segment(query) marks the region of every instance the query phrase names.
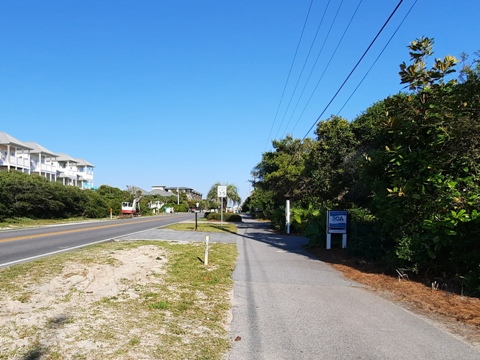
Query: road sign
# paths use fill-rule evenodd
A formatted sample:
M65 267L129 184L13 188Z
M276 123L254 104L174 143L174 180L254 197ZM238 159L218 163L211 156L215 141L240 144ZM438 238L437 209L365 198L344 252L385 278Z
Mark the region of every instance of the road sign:
M227 186L218 186L217 191L217 196L220 198L227 197Z
M340 211L330 210L328 211L327 222L327 232L332 233L346 233L347 231L347 212L345 211Z
M327 231L326 248L331 250L331 240L332 234L337 233L342 234L342 248L346 248L347 244L347 211L342 211L328 210L327 215Z

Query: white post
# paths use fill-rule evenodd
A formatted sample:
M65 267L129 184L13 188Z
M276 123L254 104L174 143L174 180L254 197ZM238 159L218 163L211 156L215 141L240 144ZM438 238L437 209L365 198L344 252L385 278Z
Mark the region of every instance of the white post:
M206 239L206 243L205 254L205 258L204 262L205 266L208 266L208 262L209 248L209 237L207 234Z
M342 235L342 248L346 248L347 246L347 234L345 233L343 234Z
M286 200L286 228L287 234L290 234L290 200Z
M331 249L331 234L329 233L327 233L326 248L327 249Z
M223 226L223 197L220 198L221 202L221 226Z

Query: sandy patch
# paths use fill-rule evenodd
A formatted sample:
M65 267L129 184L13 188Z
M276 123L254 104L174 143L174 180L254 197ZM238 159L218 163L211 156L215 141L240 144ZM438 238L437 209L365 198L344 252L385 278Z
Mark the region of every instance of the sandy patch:
M130 300L139 298L139 287L145 293L145 288L152 287L163 282L164 266L167 261L166 250L150 245L125 250L119 250L102 254L106 263L86 265L73 262L65 263L61 273L44 283L32 284L25 278L24 297L18 301L18 294L10 294L0 291L0 358L22 358L30 358L41 359L48 349L49 358L75 358L79 354L89 354L93 350L103 349L104 339L110 336L118 337L119 342L135 341L139 334L125 322L125 313L109 312L108 305L110 301L129 303ZM114 353L85 358L115 358ZM117 358L129 358L128 353Z

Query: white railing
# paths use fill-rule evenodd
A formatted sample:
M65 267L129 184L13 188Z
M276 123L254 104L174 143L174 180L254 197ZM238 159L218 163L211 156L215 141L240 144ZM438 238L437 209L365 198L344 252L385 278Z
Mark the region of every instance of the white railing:
M0 164L4 165L17 166L23 167L28 169L29 167L30 169L30 160L26 158L23 158L15 156L11 156L9 157L2 154L0 157Z
M57 169L58 168L50 164L41 164L40 169L42 170L40 171L56 172Z

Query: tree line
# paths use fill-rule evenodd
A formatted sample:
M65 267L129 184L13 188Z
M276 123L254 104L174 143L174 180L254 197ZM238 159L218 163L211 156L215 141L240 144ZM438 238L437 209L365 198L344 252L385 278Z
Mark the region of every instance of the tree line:
M40 176L27 174L15 171L6 172L0 172L0 221L17 218L46 219L63 219L75 217L92 218L107 218L110 214L110 208L114 216L120 214L122 202L130 202L139 195L126 190L104 185L95 190L87 189L83 190L73 186L65 186L61 183L51 182ZM154 201L161 201L168 207L174 208L176 212L188 211L189 208L195 207L194 201L187 199L186 194L181 193L177 199L177 194L167 197L156 195L143 196L140 201L140 208L143 214L150 214L149 202Z
M75 217L92 218L107 218L112 210L112 215L116 216L120 214L122 202L132 202L135 197L140 199L140 209L142 214L147 215L153 213L149 206L149 202L160 201L166 207L171 207L177 212L186 212L190 209L199 208L204 210L211 209L216 209L220 207L219 200L216 195L219 183L213 184L205 200L188 199L187 194L180 192L179 196L175 193L168 197L157 195L147 195L140 197L141 193L104 185L95 190L87 189L83 190L73 186L65 186L61 183L51 182L41 176L28 174L15 171L5 172L0 172L0 221L18 218L43 219L63 219ZM225 210L227 205L227 200L234 204L241 202L236 185L227 184L227 197L223 199Z
M470 61L464 53L459 60L452 56L436 59L427 64L433 55L433 38L420 38L409 44L410 64L400 63L400 79L406 90L377 102L352 121L336 116L318 122L315 133L317 138L300 140L290 136L273 142L273 150L262 154L262 159L252 171L254 191L244 204L244 209L268 217L279 230L285 226L285 200L290 199L292 206L292 228L310 237L310 246L319 246L325 243L326 209L349 210L349 251L355 255L382 263L391 268L407 268L418 274L432 278L438 276L453 279L472 294L480 294L480 87L480 64L478 60ZM453 75L461 61L462 66L457 77Z

